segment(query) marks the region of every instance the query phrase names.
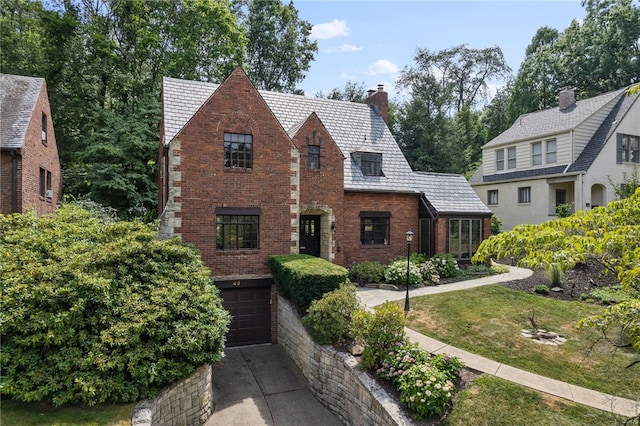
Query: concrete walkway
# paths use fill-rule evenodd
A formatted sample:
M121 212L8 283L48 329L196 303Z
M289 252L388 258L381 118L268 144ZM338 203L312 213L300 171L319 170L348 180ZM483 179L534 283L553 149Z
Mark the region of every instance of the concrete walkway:
M587 389L531 373L464 351L423 335L406 327L407 337L431 353L445 353L460 358L469 368L489 374L543 392L581 404L628 417L633 417L640 414L640 402L618 397ZM468 289L486 285L526 278L532 274L530 270L521 268L509 267L510 271L506 273L477 279L442 285L409 290L410 297ZM358 287L358 297L361 304L370 309L387 301L405 300L405 291L400 291L366 288Z

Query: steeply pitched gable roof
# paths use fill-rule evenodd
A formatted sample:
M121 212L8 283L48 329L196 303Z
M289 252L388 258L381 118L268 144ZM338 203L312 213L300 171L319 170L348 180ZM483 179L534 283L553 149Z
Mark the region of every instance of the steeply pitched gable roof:
M45 79L39 78L4 74L0 74L0 111L1 115L0 124L0 147L8 149L21 148L22 146L26 131L32 117L35 106Z
M578 101L572 106L562 110L557 107L521 115L511 127L484 145L483 148L487 148L528 139L537 138L571 130L577 127L577 126L617 97L622 95L626 89L618 90L594 97Z

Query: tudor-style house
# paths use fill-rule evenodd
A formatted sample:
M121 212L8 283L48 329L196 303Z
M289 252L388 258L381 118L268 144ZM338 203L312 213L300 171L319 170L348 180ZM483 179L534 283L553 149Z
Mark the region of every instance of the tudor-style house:
M256 90L242 69L237 68L221 85L165 77L163 83L161 137L159 148L159 210L162 236L177 236L198 248L233 318L227 340L229 346L276 341L275 292L268 265L269 257L276 254L305 253L345 266L366 260L386 261L407 254L406 231L416 234L410 249L430 255L449 252L461 260L468 260L482 240L490 235L490 213L463 176L413 172L387 126L388 96L381 86L362 104Z
M56 142L45 80L38 78L4 74L0 75L0 214L34 212L38 215L52 213L56 208L61 196L61 172Z
M628 96L626 88L590 98L576 101L574 90L566 89L559 94L559 106L520 116L511 127L482 147L483 157L482 165L470 181L477 194L496 216L503 220L503 226L506 231L519 224L537 224L556 217L556 205L567 204L575 211L602 206L615 199L616 188L625 183L625 176L630 176L640 164L640 95Z

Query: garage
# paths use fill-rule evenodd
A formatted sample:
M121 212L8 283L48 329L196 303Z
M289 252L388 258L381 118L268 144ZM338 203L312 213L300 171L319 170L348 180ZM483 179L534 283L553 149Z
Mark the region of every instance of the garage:
M271 342L271 293L272 279L262 279L258 280L236 280L216 282L223 300L223 306L232 316L226 343L226 347L241 346Z

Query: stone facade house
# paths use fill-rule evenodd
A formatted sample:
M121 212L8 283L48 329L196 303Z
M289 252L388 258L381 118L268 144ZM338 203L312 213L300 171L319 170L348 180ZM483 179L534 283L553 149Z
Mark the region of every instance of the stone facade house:
M276 341L275 317L276 299L268 264L269 257L276 254L307 253L344 266L367 260L387 261L407 254L406 231L416 233L410 249L428 254L451 252L462 260L469 258L481 240L490 234L490 211L479 199L463 176L413 172L387 127L388 97L381 86L362 104L256 90L240 67L221 84L165 78L163 82L161 133L159 148L159 211L162 235L178 237L198 247L220 290L226 307L234 317L228 337L229 346Z
M520 116L511 127L483 146L483 164L470 181L477 194L502 221L507 230L520 223L537 224L556 217L556 205L568 203L573 211L602 206L615 199L615 189L625 182L625 174L629 177L640 164L640 95L628 96L624 89L577 101L573 90L562 90L559 96L559 106Z
M56 208L61 196L61 171L45 79L4 74L0 75L0 213L5 214L35 211L38 215L52 213Z

